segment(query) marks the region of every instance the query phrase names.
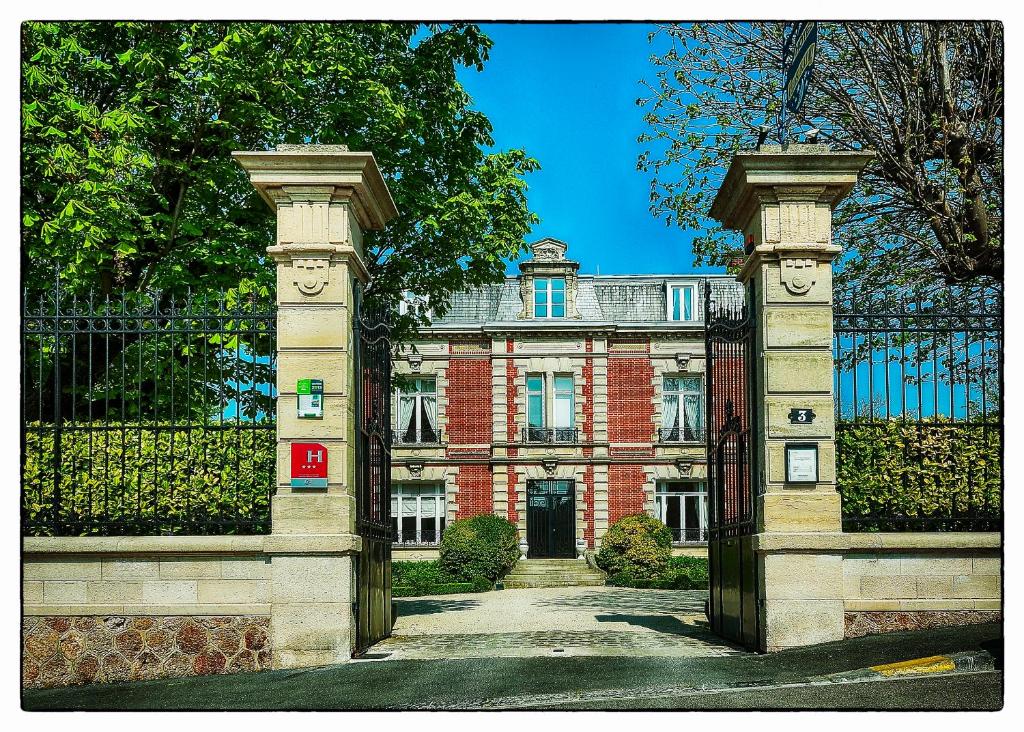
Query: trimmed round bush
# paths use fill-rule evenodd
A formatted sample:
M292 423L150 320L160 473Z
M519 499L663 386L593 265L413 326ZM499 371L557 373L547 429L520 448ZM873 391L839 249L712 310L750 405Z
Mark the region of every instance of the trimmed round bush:
M455 521L446 528L441 538L439 566L449 575L459 581L472 582L481 577L492 583L508 572L519 558L518 533L516 526L504 518L492 515L480 515Z
M596 557L597 565L613 577L621 575L638 580L655 580L663 575L671 556L671 532L660 520L646 514L636 514L623 517L613 524L603 538L601 548Z

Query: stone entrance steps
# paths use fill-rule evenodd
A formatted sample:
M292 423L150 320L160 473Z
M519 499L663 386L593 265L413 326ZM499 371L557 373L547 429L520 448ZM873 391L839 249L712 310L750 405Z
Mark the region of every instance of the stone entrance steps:
M584 561L572 559L520 559L503 581L503 587L510 589L580 586L601 586L605 584L605 574L591 567Z

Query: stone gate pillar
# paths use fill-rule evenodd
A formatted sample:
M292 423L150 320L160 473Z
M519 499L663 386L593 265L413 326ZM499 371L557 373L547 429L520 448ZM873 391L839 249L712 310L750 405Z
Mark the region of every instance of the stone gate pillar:
M371 153L350 151L344 146L310 145L281 145L272 151L234 153L235 160L246 170L254 187L277 215L276 243L266 249L277 270L277 487L272 502L272 533L266 545L271 558L271 638L275 669L331 664L350 659L354 641L354 598L353 557L362 547L355 526L355 443L353 351L354 293L368 281L361 232L381 228L398 213ZM327 485L292 487L292 443L315 443L327 450ZM297 410L297 382L304 379L323 380L322 418L299 418Z
M842 553L830 550L828 536L841 533L840 497L836 489L832 341L832 263L842 250L831 241L832 209L848 194L873 152L832 152L827 145L790 144L785 147L770 144L736 154L710 213L727 228L743 232L746 258L738 278L754 293L752 305L756 332L754 418L756 507L758 532L754 539L759 579L761 644L766 651L843 639L843 598Z

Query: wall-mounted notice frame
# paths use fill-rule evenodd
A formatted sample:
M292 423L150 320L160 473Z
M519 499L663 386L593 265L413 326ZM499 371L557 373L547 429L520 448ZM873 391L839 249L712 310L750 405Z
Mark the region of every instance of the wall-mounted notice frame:
M816 443L787 443L785 447L785 470L787 483L818 483L818 447Z

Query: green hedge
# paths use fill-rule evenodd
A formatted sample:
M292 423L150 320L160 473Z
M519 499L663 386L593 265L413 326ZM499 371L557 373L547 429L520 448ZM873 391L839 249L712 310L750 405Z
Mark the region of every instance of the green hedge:
M519 558L518 531L515 525L500 516L485 514L455 521L446 527L440 543L440 566L450 576L458 581L473 581L478 577L484 577L492 583L507 573Z
M25 426L24 466L22 476L22 525L26 535L87 535L254 534L270 532L270 496L275 485L276 439L273 429L236 429L228 422L223 430L213 427L187 429L158 424L130 425L105 425L98 423L78 423L75 429L64 429L61 436L60 505L54 506L54 437L51 425L32 423Z
M621 575L643 579L653 579L662 575L671 557L671 532L661 521L644 513L622 517L610 527L601 542L601 548L596 557L597 565L610 575Z
M614 586L649 589L704 590L708 589L708 559L701 557L680 556L670 558L660 573L653 576L638 577L627 572L621 572L609 576L607 584Z
M467 581L462 581L448 573L436 559L425 561L392 561L392 580L393 596L404 597L489 591L493 586L493 582L482 576L477 576Z
M894 420L872 424L839 423L837 433L837 483L842 496L842 512L847 528L866 530L887 530L916 528L933 529L971 528L963 519L968 516L998 523L1001 507L1000 437L998 429L940 420L919 425Z

